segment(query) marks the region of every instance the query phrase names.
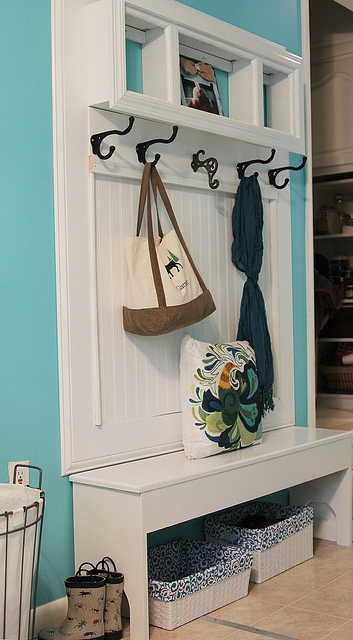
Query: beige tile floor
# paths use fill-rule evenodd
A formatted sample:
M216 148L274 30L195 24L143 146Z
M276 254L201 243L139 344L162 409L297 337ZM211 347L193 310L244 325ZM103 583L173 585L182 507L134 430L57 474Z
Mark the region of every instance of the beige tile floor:
M256 629L257 632L227 626L202 618L187 624L173 631L168 631L150 626L150 640L256 640L285 637L297 640L353 640L353 547L349 548L342 547L330 542L315 540L313 558L261 584L250 583L249 595L208 615L222 621L231 622ZM128 620L124 620L124 640L130 639Z

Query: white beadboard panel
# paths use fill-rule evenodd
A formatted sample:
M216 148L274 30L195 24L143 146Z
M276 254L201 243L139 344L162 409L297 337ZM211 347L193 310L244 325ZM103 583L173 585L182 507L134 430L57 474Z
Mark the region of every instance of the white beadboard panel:
M94 277L89 281L95 303L92 349L97 345L94 359L98 364L91 388L85 388L85 401L88 408L97 397L97 421L86 420L78 406L72 416L72 428L65 430L68 451L62 472L69 473L177 450L182 447L179 390L179 349L184 330L151 339L124 333L122 324L123 284L123 236L135 234L135 229L142 167L122 160L104 164L94 161L92 175L94 198L92 210L92 243L95 257L88 271ZM236 185L226 179L215 192L210 190L204 173L190 177L189 173L171 172L165 162L160 171L185 239L206 283L212 292L217 308L214 314L189 329L190 334L203 341L214 342L234 340L236 336L243 286L245 276L237 272L231 261L232 228L231 217ZM264 429L272 429L294 424L294 377L293 370L291 264L290 190L280 191L268 186L259 176L264 206L264 259L259 282L264 295L275 363L275 410L264 419ZM165 233L170 226L162 207L162 220ZM80 320L83 330L88 316L80 312ZM80 298L71 301L81 310ZM288 156L280 159L283 164L288 163ZM80 382L81 375L75 375L75 381Z
M179 357L180 343L185 330L153 338L145 338L125 333L122 326L123 287L122 250L124 236L134 234L139 190L139 182L132 180L113 179L99 176L96 180L95 190L96 210L96 255L100 388L102 415L102 424L113 424L125 430L126 424L133 420L174 413L180 411L179 387ZM242 282L231 262L230 254L231 242L231 220L230 216L234 198L224 196L216 197L212 194L176 187L168 192L185 239L205 281L214 295L217 311L211 316L188 330L198 339L214 341L235 340ZM162 224L166 233L171 226L162 210Z
M236 337L242 293L245 276L237 271L231 261L232 228L231 216L235 195L222 190L216 192L193 186L182 187L178 182L167 184L168 193L185 240L202 275L214 298L217 309L210 317L186 330L182 330L163 336L147 338L125 333L122 324L122 309L124 296L123 267L123 236L135 234L140 181L133 177L124 178L120 171L118 176L95 175L96 282L97 286L97 325L99 352L99 373L102 422L93 438L97 443L96 466L115 460L131 459L181 447L181 422L179 388L179 356L181 340L186 331L199 340L214 342L234 341ZM276 409L264 421L265 430L294 423L293 393L293 367L291 307L290 206L288 195L265 191L273 194L273 198L264 197L264 257L260 281L265 301L274 354ZM170 223L160 202L160 212L164 233L169 231ZM111 444L110 450L100 444L102 440ZM281 323L281 308L286 317L286 323ZM87 443L82 439L81 445L86 448Z

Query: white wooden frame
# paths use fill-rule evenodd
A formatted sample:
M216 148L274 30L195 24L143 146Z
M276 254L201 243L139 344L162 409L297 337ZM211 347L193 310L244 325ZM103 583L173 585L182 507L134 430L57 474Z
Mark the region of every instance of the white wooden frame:
M104 106L127 114L201 130L299 153L304 153L305 144L302 67L301 58L285 50L285 48L172 0L94 0L88 3L89 61L90 70L89 105ZM180 103L179 55L181 47L186 46L205 56L215 56L217 67L229 70L229 118L185 108ZM142 44L143 94L127 91L125 35ZM264 125L263 88L265 83L268 91L268 109L270 124ZM163 82L156 82L156 68Z
M60 389L60 412L62 443L62 473L68 473L127 460L112 447L108 455L89 458L86 450L75 442L75 433L78 427L83 435L84 444L94 452L96 438L101 437L99 407L99 391L94 272L94 232L91 190L87 162L89 151L89 130L87 100L88 75L86 31L87 27L87 8L84 0L52 0L53 32L53 73L54 153L58 320L59 377ZM290 313L290 324L285 323L289 333L283 333L282 345L289 350L290 360L288 384L283 384L283 412L271 427L278 427L294 424L294 398L292 326L292 316ZM257 130L252 136L260 146L265 143L261 130ZM247 127L242 131L239 124L239 139L247 139ZM291 302L291 290L283 280L281 285L287 288L288 298ZM156 447L150 454L163 453L165 449ZM143 452L136 451L130 458L142 456ZM275 203L277 191L268 188L273 193ZM196 182L203 179L198 176L194 176ZM285 145L285 135L280 146ZM86 281L85 292L81 286ZM282 363L282 372L287 367Z
M305 256L306 260L306 295L307 317L307 372L308 382L307 386L308 396L308 427L316 427L316 379L315 328L314 285L314 252L313 229L313 207L312 184L312 164L311 89L310 64L310 41L309 18L309 0L301 0L302 49L303 63L303 82L305 117L305 132L307 161L306 168L305 232L306 244Z

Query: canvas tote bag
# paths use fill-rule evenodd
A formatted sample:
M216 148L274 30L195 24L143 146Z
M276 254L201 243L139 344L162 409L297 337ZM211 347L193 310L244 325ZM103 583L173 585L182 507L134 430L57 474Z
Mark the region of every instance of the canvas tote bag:
M141 184L136 235L124 238L124 291L123 324L125 331L142 336L153 336L162 335L198 322L210 315L216 308L212 297L195 265L182 236L170 202L156 167L151 167L152 163L145 163ZM173 228L168 234L163 235L157 205L157 196L159 192ZM154 194L159 237L154 240L153 229L150 186ZM145 212L147 216L147 237L139 236Z

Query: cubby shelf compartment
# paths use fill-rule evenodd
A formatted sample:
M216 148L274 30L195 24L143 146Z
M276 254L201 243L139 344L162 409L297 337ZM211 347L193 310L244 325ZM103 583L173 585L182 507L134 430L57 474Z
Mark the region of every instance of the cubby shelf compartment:
M304 154L304 111L302 59L286 51L283 47L172 0L88 0L89 74L89 104L148 119L208 132L265 146L275 147ZM192 57L197 60L202 60L227 73L229 104L229 117L181 106L179 59L180 54ZM143 93L127 90L126 53L126 38L135 41L141 46Z

